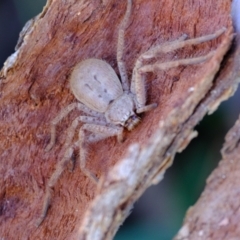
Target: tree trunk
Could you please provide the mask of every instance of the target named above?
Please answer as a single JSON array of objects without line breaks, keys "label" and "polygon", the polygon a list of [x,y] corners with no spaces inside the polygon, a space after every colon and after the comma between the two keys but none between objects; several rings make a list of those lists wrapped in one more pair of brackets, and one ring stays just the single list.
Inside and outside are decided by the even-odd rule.
[{"label": "tree trunk", "polygon": [[160,55],[158,59],[162,62],[205,55],[215,49],[214,55],[208,60],[200,64],[174,68],[167,71],[157,71],[147,75],[146,79],[148,103],[157,102],[157,108],[141,115],[142,123],[131,132],[125,132],[125,142],[120,143],[113,137],[88,146],[89,151],[88,155],[87,168],[96,174],[100,179],[98,186],[82,173],[79,167],[77,150],[70,159],[77,162],[73,172],[65,171],[53,187],[48,211],[40,226],[35,227],[40,216],[46,194],[46,186],[58,162],[62,159],[66,149],[63,148],[68,127],[80,113],[76,110],[60,122],[57,128],[57,141],[52,150],[46,153],[45,149],[50,139],[50,123],[62,108],[76,100],[70,90],[68,80],[72,67],[81,60],[89,58],[97,58],[106,60],[118,74],[116,52],[118,29],[126,9],[127,1],[99,0],[80,1],[66,0],[49,0],[42,13],[32,20],[24,27],[15,53],[7,60],[1,73],[0,92],[0,138],[1,180],[0,205],[1,237],[7,239],[112,239],[119,226],[127,216],[133,204],[150,185],[158,183],[163,177],[165,171],[171,164],[176,153],[183,150],[197,133],[193,129],[205,114],[213,112],[221,102],[231,96],[237,88],[236,70],[239,64],[231,59],[226,63],[220,65],[232,42],[232,24],[230,16],[231,1],[210,1],[138,0],[134,1],[129,23],[125,35],[124,60],[126,64],[129,79],[131,79],[133,67],[138,56],[152,46],[178,39],[184,32],[190,38],[211,34],[224,27],[228,30],[215,40],[195,46]]}]

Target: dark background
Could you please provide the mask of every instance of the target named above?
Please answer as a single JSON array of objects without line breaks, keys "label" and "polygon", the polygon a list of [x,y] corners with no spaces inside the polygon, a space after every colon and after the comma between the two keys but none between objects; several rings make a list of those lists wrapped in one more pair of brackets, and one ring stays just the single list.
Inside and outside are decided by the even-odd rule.
[{"label": "dark background", "polygon": [[[240,104],[240,91],[238,90],[234,97],[223,103],[219,109],[211,116],[206,116],[202,122],[196,128],[199,133],[198,138],[194,139],[185,151],[176,157],[173,165],[166,173],[163,181],[157,186],[150,187],[135,205],[132,213],[120,229],[114,240],[129,240],[133,239],[144,240],[165,240],[170,239],[174,236],[181,225],[187,209],[196,202],[205,185],[206,179],[214,168],[217,166],[218,162],[221,158],[220,151],[224,141],[224,137],[229,129],[232,127],[238,116],[240,111],[239,102]],[[14,52],[14,48],[17,42],[19,33],[26,22],[28,20],[41,12],[46,0],[0,0],[0,63],[1,67],[8,56]]]}]

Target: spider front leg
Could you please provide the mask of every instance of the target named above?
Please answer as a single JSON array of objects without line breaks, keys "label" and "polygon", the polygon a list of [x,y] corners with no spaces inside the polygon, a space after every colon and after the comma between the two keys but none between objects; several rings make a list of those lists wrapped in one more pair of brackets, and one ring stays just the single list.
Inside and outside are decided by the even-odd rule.
[{"label": "spider front leg", "polygon": [[[109,126],[106,124],[105,126],[101,125],[93,124],[84,124],[81,128],[79,132],[79,139],[80,163],[80,167],[83,173],[90,178],[93,182],[97,183],[98,182],[98,178],[90,171],[86,168],[86,157],[87,153],[85,145],[87,143],[91,143],[99,141],[112,136],[117,136],[118,140],[118,141],[122,141],[123,137],[123,129],[122,127],[114,126]],[[89,136],[85,136],[85,131],[87,131],[92,133],[94,133]]]},{"label": "spider front leg", "polygon": [[150,108],[152,107],[145,106],[146,102],[146,94],[144,76],[145,72],[152,72],[155,70],[166,70],[173,67],[177,67],[181,65],[186,65],[197,64],[205,61],[213,56],[214,52],[213,50],[207,55],[194,58],[183,59],[162,63],[157,62],[153,64],[144,65],[144,61],[156,57],[160,53],[166,53],[187,46],[191,45],[195,45],[214,39],[218,37],[225,32],[226,28],[222,28],[213,34],[208,35],[192,39],[186,40],[186,34],[177,40],[150,48],[148,51],[140,55],[135,64],[131,84],[131,92],[135,94],[136,98],[137,111],[142,112],[145,107]]},{"label": "spider front leg", "polygon": [[183,59],[176,60],[163,63],[157,62],[153,64],[150,64],[142,66],[139,70],[140,73],[152,72],[155,70],[167,70],[174,67],[190,65],[197,64],[201,63],[209,59],[214,55],[214,51],[212,51],[206,55],[200,57]]},{"label": "spider front leg", "polygon": [[124,37],[126,28],[130,17],[132,5],[132,0],[128,0],[127,3],[127,9],[124,17],[119,28],[118,36],[117,49],[117,62],[123,88],[123,90],[128,92],[129,90],[129,85],[125,63],[123,59],[124,45]]}]

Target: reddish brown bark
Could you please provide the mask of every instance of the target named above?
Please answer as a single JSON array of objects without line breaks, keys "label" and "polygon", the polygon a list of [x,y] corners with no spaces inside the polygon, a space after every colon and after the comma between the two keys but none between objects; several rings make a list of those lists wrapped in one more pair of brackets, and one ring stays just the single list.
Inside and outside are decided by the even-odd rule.
[{"label": "reddish brown bark", "polygon": [[[49,1],[43,12],[33,22],[23,37],[14,64],[7,63],[2,72],[0,112],[0,138],[1,180],[0,195],[1,213],[0,217],[2,237],[13,240],[17,235],[19,239],[75,239],[77,235],[82,239],[91,239],[91,227],[96,219],[98,200],[105,199],[104,195],[119,187],[126,195],[120,195],[112,214],[110,224],[102,226],[102,237],[94,239],[111,239],[119,224],[125,217],[131,205],[153,181],[154,176],[160,173],[161,176],[170,164],[175,153],[185,146],[195,136],[192,131],[194,127],[207,111],[208,106],[190,122],[186,121],[195,113],[198,105],[211,90],[218,90],[214,100],[209,106],[210,112],[215,103],[229,97],[237,85],[229,80],[220,91],[217,84],[212,84],[223,57],[231,43],[230,1],[155,1],[138,0],[133,2],[133,9],[129,26],[126,32],[125,58],[129,79],[137,56],[153,45],[176,39],[184,33],[188,34],[189,38],[210,34],[223,27],[228,29],[224,35],[213,41],[160,56],[160,61],[204,55],[213,49],[217,49],[215,56],[205,63],[195,66],[182,67],[147,75],[148,102],[158,102],[158,107],[153,111],[142,115],[142,122],[134,131],[127,133],[125,143],[119,144],[114,137],[89,146],[88,168],[102,178],[98,189],[80,170],[77,164],[73,172],[64,171],[53,190],[51,206],[42,224],[37,229],[35,225],[40,215],[47,182],[58,162],[64,154],[63,146],[67,128],[71,122],[80,113],[75,111],[59,124],[57,131],[58,138],[55,147],[47,154],[44,150],[50,138],[49,123],[62,108],[75,100],[69,89],[68,78],[72,67],[81,60],[92,57],[103,59],[110,63],[117,72],[116,59],[116,44],[118,27],[125,12],[126,2],[109,0],[101,1],[95,0],[85,1]],[[122,159],[126,156],[131,160],[149,157],[148,167],[141,170],[141,174],[130,172],[131,176],[136,174],[137,183],[129,188],[122,179],[112,173],[118,172]],[[129,152],[128,147],[133,143],[139,143],[134,147]],[[109,171],[116,162],[115,169]],[[149,150],[149,156],[143,154]]]}]

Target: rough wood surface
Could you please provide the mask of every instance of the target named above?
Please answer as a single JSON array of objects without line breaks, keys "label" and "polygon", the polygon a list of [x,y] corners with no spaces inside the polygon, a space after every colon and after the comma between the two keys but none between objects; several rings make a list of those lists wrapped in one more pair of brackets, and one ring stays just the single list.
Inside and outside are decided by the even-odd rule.
[{"label": "rough wood surface", "polygon": [[[75,1],[71,0],[61,1],[49,1],[41,14],[30,22],[19,42],[17,51],[6,63],[2,71],[0,95],[0,157],[1,161],[0,202],[1,206],[0,227],[1,237],[8,239],[28,239],[111,239],[120,224],[126,217],[132,205],[148,186],[161,180],[167,167],[171,165],[175,153],[183,149],[196,134],[193,129],[206,113],[212,111],[223,100],[227,99],[236,90],[236,80],[228,79],[220,87],[214,78],[218,71],[223,57],[226,53],[232,41],[232,25],[230,17],[230,1],[209,1],[139,0],[133,1],[133,10],[126,36],[125,60],[130,78],[136,57],[153,45],[176,39],[184,33],[188,34],[189,38],[210,34],[223,27],[227,28],[226,33],[216,40],[160,56],[161,61],[204,55],[216,48],[216,52],[212,59],[196,66],[181,67],[165,72],[158,72],[147,75],[148,102],[158,102],[158,107],[153,111],[142,115],[142,122],[134,131],[127,133],[125,142],[120,144],[113,138],[91,145],[87,167],[101,178],[99,185],[95,186],[80,170],[77,164],[73,172],[65,171],[54,188],[51,206],[42,224],[37,229],[35,225],[41,212],[47,181],[64,153],[63,147],[67,127],[80,112],[75,111],[62,121],[57,130],[58,136],[56,146],[49,152],[43,151],[50,139],[49,123],[62,108],[75,100],[69,89],[68,77],[73,66],[83,59],[92,57],[104,59],[118,72],[116,65],[116,44],[118,27],[125,12],[126,1],[104,0]],[[211,95],[213,100],[207,104],[200,104],[205,97]]]}]

